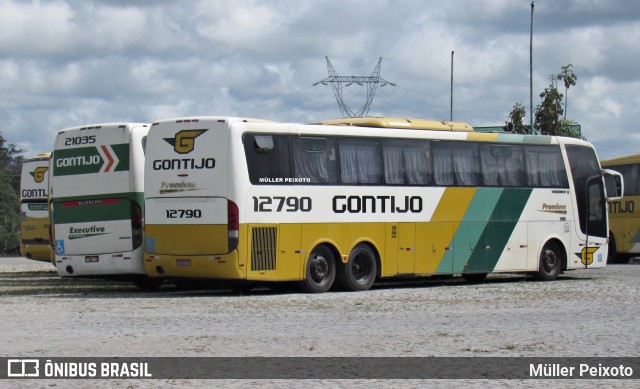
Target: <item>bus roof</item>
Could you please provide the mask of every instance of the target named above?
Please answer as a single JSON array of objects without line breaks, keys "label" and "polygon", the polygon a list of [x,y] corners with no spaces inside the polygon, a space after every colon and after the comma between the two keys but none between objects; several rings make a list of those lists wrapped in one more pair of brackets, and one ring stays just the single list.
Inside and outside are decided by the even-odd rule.
[{"label": "bus roof", "polygon": [[466,123],[460,122],[439,121],[433,120],[390,117],[363,117],[361,118],[345,118],[323,121],[320,124],[366,127],[395,128],[401,129],[422,130],[456,131],[463,132],[474,132],[473,127]]},{"label": "bus roof", "polygon": [[602,160],[601,163],[602,166],[623,165],[631,164],[640,163],[640,154],[636,154],[632,155],[626,156],[605,160]]},{"label": "bus roof", "polygon": [[150,125],[147,123],[119,123],[116,122],[112,123],[104,123],[78,126],[61,129],[58,134],[62,134],[66,132],[80,130],[89,130],[105,128],[123,128],[127,127],[131,128],[136,127],[147,127]]},{"label": "bus roof", "polygon": [[37,161],[46,160],[50,159],[52,153],[50,152],[46,152],[44,153],[40,153],[35,156],[31,157],[25,159],[24,162],[30,162]]},{"label": "bus roof", "polygon": [[165,123],[171,122],[180,123],[187,123],[191,122],[196,123],[200,121],[209,120],[232,123],[234,122],[255,123],[278,123],[267,119],[249,118],[238,117],[220,116],[195,116],[191,117],[180,117],[157,120],[152,123],[152,127],[162,122]]}]

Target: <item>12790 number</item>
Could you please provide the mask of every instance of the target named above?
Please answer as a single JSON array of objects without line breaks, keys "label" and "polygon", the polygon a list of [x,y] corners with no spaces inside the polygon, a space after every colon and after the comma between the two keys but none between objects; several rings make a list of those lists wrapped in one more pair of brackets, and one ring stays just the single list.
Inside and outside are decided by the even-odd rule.
[{"label": "12790 number", "polygon": [[262,196],[257,197],[253,196],[254,212],[310,212],[312,208],[312,199],[309,197],[304,197]]},{"label": "12790 number", "polygon": [[202,211],[198,209],[166,209],[166,217],[170,219],[180,219],[184,218],[186,219],[197,218],[201,218],[202,214]]}]

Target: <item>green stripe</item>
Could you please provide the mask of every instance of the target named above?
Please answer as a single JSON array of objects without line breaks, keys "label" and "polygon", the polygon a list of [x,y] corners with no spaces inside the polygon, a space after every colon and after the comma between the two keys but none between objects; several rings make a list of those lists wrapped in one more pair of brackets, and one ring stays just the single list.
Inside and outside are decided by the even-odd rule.
[{"label": "green stripe", "polygon": [[129,157],[130,153],[129,152],[130,146],[129,142],[124,144],[116,144],[110,145],[116,155],[119,161],[114,170],[115,171],[129,171]]},{"label": "green stripe", "polygon": [[553,138],[549,136],[537,135],[524,135],[524,137],[523,142],[529,144],[551,144]]},{"label": "green stripe", "polygon": [[462,221],[454,234],[453,240],[449,245],[450,249],[444,256],[437,269],[436,273],[459,273],[463,271],[465,265],[468,261],[473,252],[472,250],[476,246],[499,199],[503,189],[499,188],[478,188],[464,216]]},{"label": "green stripe", "polygon": [[[102,158],[98,150],[98,146],[85,147],[56,150],[54,154],[53,169],[53,176],[92,174],[97,173],[109,162]],[[109,145],[113,151],[118,160],[117,164],[110,171],[128,171],[130,163],[129,160],[129,154],[130,146],[128,142],[121,144],[115,144]]]},{"label": "green stripe", "polygon": [[[131,192],[133,193],[106,194],[87,196],[59,198],[54,200],[53,209],[53,218],[56,224],[77,223],[100,221],[127,220],[131,218],[130,201],[136,201],[144,213],[144,193]],[[82,201],[102,199],[112,199],[117,198],[121,200],[115,204],[108,204],[90,205],[69,207],[62,206],[62,202],[77,201]]]},{"label": "green stripe", "polygon": [[466,268],[463,265],[463,272],[467,273],[488,272],[493,271],[505,248],[519,220],[532,191],[532,189],[505,189],[499,199],[484,230],[478,240],[477,244],[468,260]]},{"label": "green stripe", "polygon": [[467,273],[489,272],[493,271],[521,216],[525,206],[532,192],[532,189],[512,188],[478,188],[449,246],[451,248],[444,256],[437,269],[437,273]]}]

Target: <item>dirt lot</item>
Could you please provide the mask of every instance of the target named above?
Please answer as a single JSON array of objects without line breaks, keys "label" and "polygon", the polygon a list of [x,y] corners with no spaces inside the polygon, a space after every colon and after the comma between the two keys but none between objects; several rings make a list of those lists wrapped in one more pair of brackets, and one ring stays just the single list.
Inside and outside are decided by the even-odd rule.
[{"label": "dirt lot", "polygon": [[[615,265],[599,270],[579,270],[566,273],[556,282],[536,282],[519,275],[491,275],[481,284],[467,284],[458,277],[448,280],[416,280],[375,285],[370,291],[355,293],[332,292],[319,295],[302,294],[294,291],[274,292],[266,288],[255,289],[249,293],[223,289],[181,290],[168,283],[155,292],[143,292],[128,284],[101,280],[59,279],[51,265],[18,258],[0,258],[0,329],[3,334],[0,351],[2,357],[51,357],[246,356],[336,357],[385,356],[410,357],[437,356],[465,357],[552,356],[581,357],[640,357],[640,336],[637,330],[640,323],[639,287],[640,265]],[[146,381],[117,380],[97,382],[41,380],[27,382],[34,387],[129,387],[256,386],[287,387],[310,386],[333,387],[410,387],[433,386],[457,387],[463,384],[511,387],[549,387],[550,381],[375,381],[190,381],[182,380]],[[576,387],[604,384],[601,380],[575,382]],[[24,386],[25,381],[15,382],[3,380],[0,387]],[[553,381],[550,386],[573,386],[571,381]],[[607,386],[630,387],[619,381],[608,381]]]}]

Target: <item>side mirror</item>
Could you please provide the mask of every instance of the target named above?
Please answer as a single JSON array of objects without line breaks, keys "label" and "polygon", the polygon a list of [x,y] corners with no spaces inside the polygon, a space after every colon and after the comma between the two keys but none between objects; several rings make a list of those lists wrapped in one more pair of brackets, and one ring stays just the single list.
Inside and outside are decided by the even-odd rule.
[{"label": "side mirror", "polygon": [[622,176],[619,172],[612,170],[607,169],[603,169],[603,173],[605,186],[605,191],[607,200],[619,200],[623,197],[624,191],[624,184]]}]

